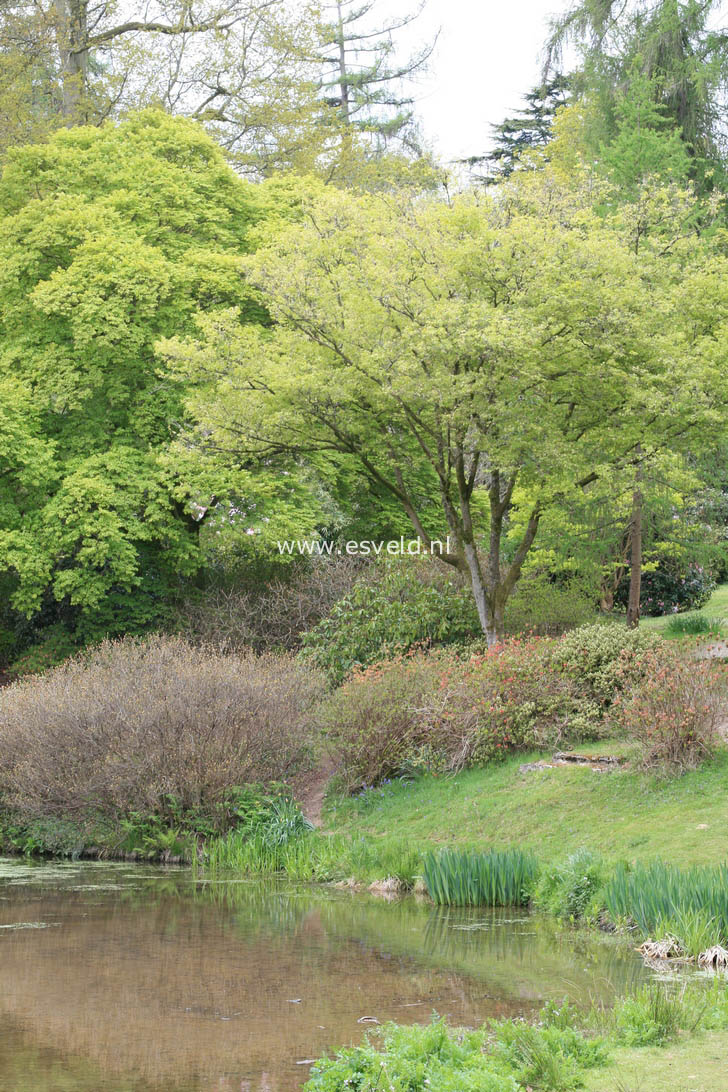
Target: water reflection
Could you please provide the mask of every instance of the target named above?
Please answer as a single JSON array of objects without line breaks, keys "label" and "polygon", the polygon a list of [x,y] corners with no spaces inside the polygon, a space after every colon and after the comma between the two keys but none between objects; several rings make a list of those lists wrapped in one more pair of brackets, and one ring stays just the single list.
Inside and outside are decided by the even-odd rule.
[{"label": "water reflection", "polygon": [[475,1025],[489,1017],[530,1013],[549,997],[607,1001],[645,976],[640,961],[609,938],[586,939],[523,913],[440,909],[410,898],[391,903],[349,892],[248,882],[204,883],[185,870],[166,871],[141,866],[84,864],[42,865],[2,862],[0,877],[0,1086],[28,1092],[162,1092],[287,1092],[301,1087],[308,1073],[306,1060],[363,1036],[369,1019],[424,1022],[436,1011],[456,1023]]}]

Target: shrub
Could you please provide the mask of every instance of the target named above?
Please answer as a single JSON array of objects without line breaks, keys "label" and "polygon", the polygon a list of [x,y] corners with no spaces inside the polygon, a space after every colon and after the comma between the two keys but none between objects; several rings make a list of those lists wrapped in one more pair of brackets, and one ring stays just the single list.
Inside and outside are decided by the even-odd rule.
[{"label": "shrub", "polygon": [[71,635],[61,626],[48,628],[42,639],[25,650],[9,667],[7,673],[11,679],[19,678],[25,675],[39,674],[61,663],[78,651],[78,646]]},{"label": "shrub", "polygon": [[575,579],[565,582],[556,582],[545,573],[528,573],[520,579],[512,596],[508,601],[505,620],[507,631],[512,634],[527,633],[542,635],[558,635],[587,622],[595,615],[596,597],[583,582]]},{"label": "shrub", "polygon": [[179,639],[156,637],[144,641],[129,639],[106,643],[42,675],[19,681],[0,692],[0,788],[6,804],[23,816],[98,814],[102,815],[167,814],[215,808],[228,798],[233,787],[244,783],[285,779],[302,763],[309,745],[311,708],[322,692],[320,677],[288,656],[225,656],[192,647]]},{"label": "shrub", "polygon": [[[712,573],[700,565],[691,564],[682,568],[664,562],[655,569],[647,569],[642,573],[640,603],[642,611],[649,615],[660,615],[700,608],[708,601],[716,586]],[[629,588],[626,579],[618,589],[615,602],[626,608]]]},{"label": "shrub", "polygon": [[596,623],[580,627],[564,635],[555,647],[554,666],[578,682],[582,700],[593,703],[601,712],[609,706],[617,693],[628,688],[641,677],[643,658],[648,651],[655,651],[664,644],[658,635],[637,629],[627,629],[623,623]]},{"label": "shrub", "polygon": [[412,562],[398,559],[382,562],[355,585],[303,639],[304,653],[324,671],[333,683],[340,683],[352,670],[368,666],[394,654],[425,645],[444,646],[466,642],[481,632],[472,594],[457,575],[444,573],[433,561]]},{"label": "shrub", "polygon": [[238,652],[248,647],[258,651],[279,649],[294,650],[299,647],[302,635],[316,625],[351,588],[357,579],[362,577],[362,563],[360,559],[343,556],[312,559],[306,567],[299,567],[287,580],[277,576],[253,588],[237,585],[233,587],[221,586],[206,589],[202,595],[187,600],[180,612],[177,628],[190,642],[214,647],[223,652]]},{"label": "shrub", "polygon": [[600,737],[604,731],[603,716],[615,692],[630,686],[640,673],[644,652],[661,644],[658,637],[629,632],[624,626],[585,626],[561,638],[511,638],[495,647],[468,655],[417,650],[355,672],[325,703],[319,716],[322,726],[341,759],[341,787],[348,793],[377,784],[384,780],[424,770],[440,772],[489,762],[519,749],[523,751]]},{"label": "shrub", "polygon": [[319,712],[319,723],[341,762],[340,784],[344,791],[351,792],[423,767],[442,765],[446,760],[446,743],[431,726],[428,712],[433,706],[444,662],[438,654],[410,653],[387,662],[356,671],[322,706]]},{"label": "shrub", "polygon": [[679,649],[663,647],[651,650],[641,658],[641,680],[616,698],[610,714],[612,722],[618,730],[639,741],[645,766],[684,769],[695,767],[713,751],[718,739],[718,728],[724,718],[728,696],[728,681],[722,668],[709,661],[696,661],[694,656],[687,656]]},{"label": "shrub", "polygon": [[577,688],[565,673],[553,669],[554,650],[559,643],[549,639],[533,637],[524,639],[512,638],[482,653],[476,653],[466,660],[453,662],[443,673],[439,689],[439,703],[429,715],[440,729],[439,736],[448,738],[449,766],[453,768],[482,763],[500,757],[513,750],[526,750],[562,740],[571,716],[581,709]]},{"label": "shrub", "polygon": [[580,850],[570,856],[563,865],[550,867],[542,871],[533,895],[534,905],[555,915],[574,921],[591,916],[598,911],[597,898],[606,880],[606,867],[599,857],[587,850]]}]

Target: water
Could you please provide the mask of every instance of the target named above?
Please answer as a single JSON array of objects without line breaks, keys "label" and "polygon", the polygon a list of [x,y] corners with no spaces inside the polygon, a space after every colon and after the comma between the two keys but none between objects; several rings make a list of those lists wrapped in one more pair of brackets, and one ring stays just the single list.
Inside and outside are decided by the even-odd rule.
[{"label": "water", "polygon": [[206,884],[187,870],[89,863],[35,864],[0,860],[0,1090],[8,1092],[286,1092],[301,1088],[308,1075],[308,1061],[339,1045],[358,1042],[375,1021],[426,1022],[434,1011],[455,1023],[477,1025],[487,1018],[531,1014],[548,998],[606,1002],[642,981],[646,973],[637,956],[610,937],[586,937],[519,911],[445,910],[411,898],[391,902],[349,891],[248,880]]}]

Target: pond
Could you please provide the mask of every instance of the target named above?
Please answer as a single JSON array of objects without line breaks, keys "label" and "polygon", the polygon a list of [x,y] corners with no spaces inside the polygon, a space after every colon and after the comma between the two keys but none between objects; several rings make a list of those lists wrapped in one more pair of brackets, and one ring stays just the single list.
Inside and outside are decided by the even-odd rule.
[{"label": "pond", "polygon": [[334,888],[239,880],[206,882],[190,870],[107,863],[41,863],[1,860],[0,873],[0,1087],[23,1092],[293,1092],[307,1080],[310,1060],[340,1045],[358,1042],[375,1021],[427,1022],[434,1011],[455,1023],[477,1025],[487,1018],[532,1014],[547,998],[605,1002],[639,984],[647,974],[638,957],[613,938],[576,933],[521,911],[446,910],[411,897],[392,901]]}]

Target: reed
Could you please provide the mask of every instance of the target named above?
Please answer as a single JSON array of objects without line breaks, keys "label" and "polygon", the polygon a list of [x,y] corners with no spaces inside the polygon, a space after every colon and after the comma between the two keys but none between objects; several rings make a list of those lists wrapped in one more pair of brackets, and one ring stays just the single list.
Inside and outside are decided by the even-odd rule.
[{"label": "reed", "polygon": [[725,943],[728,938],[728,864],[682,869],[661,861],[631,867],[619,864],[604,890],[605,907],[613,921],[632,920],[645,936],[673,935],[680,941],[687,954],[695,955],[710,943]]},{"label": "reed", "polygon": [[324,835],[313,830],[303,831],[284,842],[271,841],[264,830],[253,831],[242,829],[213,840],[207,845],[205,867],[210,872],[231,871],[252,874],[282,874],[291,879],[303,881],[331,881],[351,878],[359,882],[394,879],[402,889],[411,889],[422,870],[422,854],[408,842],[398,839],[349,838],[343,835]]},{"label": "reed", "polygon": [[428,892],[435,903],[447,905],[472,905],[495,906],[520,905],[527,903],[538,873],[538,865],[533,854],[516,849],[484,852],[444,849],[425,854],[423,861],[423,873]]}]

